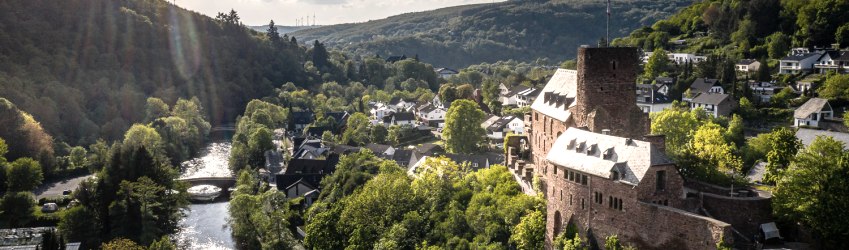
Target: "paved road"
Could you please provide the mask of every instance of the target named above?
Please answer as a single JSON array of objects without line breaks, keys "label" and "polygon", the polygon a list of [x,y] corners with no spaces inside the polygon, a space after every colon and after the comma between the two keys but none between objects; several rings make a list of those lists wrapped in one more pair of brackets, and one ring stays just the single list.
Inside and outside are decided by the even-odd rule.
[{"label": "paved road", "polygon": [[61,196],[64,190],[74,190],[78,187],[80,183],[93,175],[84,176],[60,181],[44,184],[38,188],[35,193],[38,199],[46,197],[50,197]]}]

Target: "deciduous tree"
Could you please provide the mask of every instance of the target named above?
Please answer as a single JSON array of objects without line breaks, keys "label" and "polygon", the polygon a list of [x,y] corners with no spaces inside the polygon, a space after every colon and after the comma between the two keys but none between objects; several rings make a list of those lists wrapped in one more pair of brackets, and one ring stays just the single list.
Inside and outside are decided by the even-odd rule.
[{"label": "deciduous tree", "polygon": [[458,100],[453,102],[446,115],[446,122],[443,132],[446,148],[449,152],[458,153],[470,153],[479,150],[479,146],[484,140],[485,130],[479,126],[485,120],[485,113],[478,108],[477,104],[469,100]]}]

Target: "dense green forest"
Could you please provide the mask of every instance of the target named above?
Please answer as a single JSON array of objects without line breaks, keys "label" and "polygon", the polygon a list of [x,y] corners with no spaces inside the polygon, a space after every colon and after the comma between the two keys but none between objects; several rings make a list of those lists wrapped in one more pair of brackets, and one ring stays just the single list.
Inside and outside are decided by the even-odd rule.
[{"label": "dense green forest", "polygon": [[97,138],[119,139],[131,124],[142,121],[147,97],[155,96],[172,105],[181,97],[198,96],[212,124],[231,123],[249,100],[270,94],[273,88],[287,82],[309,84],[309,78],[303,69],[307,50],[290,42],[272,42],[263,34],[251,31],[240,24],[237,14],[233,13],[215,19],[176,7],[165,1],[153,0],[124,1],[94,0],[36,1],[4,1],[0,2],[0,52],[0,94],[41,122],[47,132],[59,140],[75,145],[94,143]]},{"label": "dense green forest", "polygon": [[[410,13],[362,23],[333,25],[299,31],[289,34],[310,41],[317,39],[332,47],[340,48],[358,55],[379,55],[383,57],[405,54],[409,57],[417,55],[424,61],[439,67],[461,68],[473,64],[512,59],[526,62],[545,57],[558,62],[575,57],[576,48],[583,44],[595,45],[605,34],[606,4],[602,1],[576,0],[560,1],[510,1],[490,4],[468,5],[415,13]],[[634,0],[630,1],[614,1],[611,22],[611,37],[623,36],[640,27],[649,25],[674,13],[693,2],[689,0],[660,1]]]},{"label": "dense green forest", "polygon": [[[696,53],[721,55],[730,57],[759,59],[763,58],[778,59],[786,55],[791,47],[828,47],[837,42],[841,48],[849,46],[849,2],[840,0],[817,0],[807,1],[785,0],[709,0],[695,3],[667,19],[659,21],[652,25],[635,30],[627,37],[613,41],[613,45],[632,45],[649,52],[657,49],[672,50]],[[678,45],[672,41],[683,40],[683,45]]]}]

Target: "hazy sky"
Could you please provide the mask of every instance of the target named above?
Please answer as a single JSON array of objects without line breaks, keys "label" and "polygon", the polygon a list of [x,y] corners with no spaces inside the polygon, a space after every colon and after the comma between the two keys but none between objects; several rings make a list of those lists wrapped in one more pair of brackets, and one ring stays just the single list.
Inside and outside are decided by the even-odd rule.
[{"label": "hazy sky", "polygon": [[247,25],[261,25],[266,24],[273,19],[277,25],[295,25],[295,18],[309,16],[311,24],[314,12],[318,25],[323,25],[356,22],[362,22],[370,20],[375,20],[403,13],[414,12],[467,4],[500,2],[504,0],[355,0],[174,0],[179,6],[214,17],[218,12],[227,12],[231,9],[235,9],[239,14],[243,23]]}]

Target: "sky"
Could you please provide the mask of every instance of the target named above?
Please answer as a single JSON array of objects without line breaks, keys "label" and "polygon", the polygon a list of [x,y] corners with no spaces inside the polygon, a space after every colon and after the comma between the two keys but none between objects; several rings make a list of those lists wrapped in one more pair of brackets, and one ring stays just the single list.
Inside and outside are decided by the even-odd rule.
[{"label": "sky", "polygon": [[237,11],[243,23],[247,25],[266,25],[273,19],[277,25],[294,26],[297,18],[309,16],[311,25],[314,14],[317,25],[326,25],[343,23],[362,22],[380,19],[399,14],[429,10],[445,7],[469,4],[500,2],[504,0],[169,0],[174,2],[179,6],[213,17],[219,12],[228,12],[231,8]]}]

